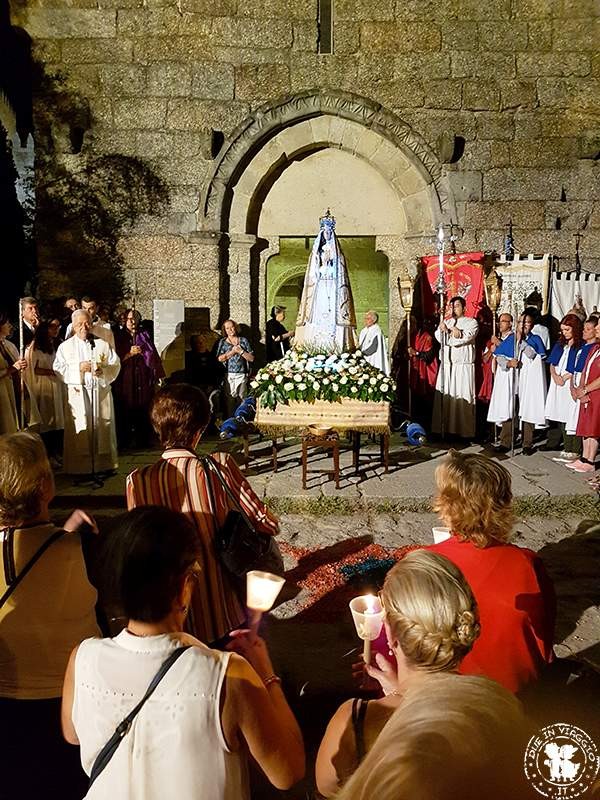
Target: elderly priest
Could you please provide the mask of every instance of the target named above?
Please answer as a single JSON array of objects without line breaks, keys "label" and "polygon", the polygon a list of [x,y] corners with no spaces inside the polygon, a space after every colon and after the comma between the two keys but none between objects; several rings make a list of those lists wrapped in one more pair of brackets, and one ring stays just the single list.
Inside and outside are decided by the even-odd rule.
[{"label": "elderly priest", "polygon": [[53,368],[66,385],[68,406],[65,414],[64,471],[68,474],[78,475],[112,471],[118,466],[113,401],[111,391],[111,384],[119,374],[120,361],[114,350],[108,343],[91,332],[92,322],[89,312],[77,309],[72,316],[73,336],[59,346]]}]

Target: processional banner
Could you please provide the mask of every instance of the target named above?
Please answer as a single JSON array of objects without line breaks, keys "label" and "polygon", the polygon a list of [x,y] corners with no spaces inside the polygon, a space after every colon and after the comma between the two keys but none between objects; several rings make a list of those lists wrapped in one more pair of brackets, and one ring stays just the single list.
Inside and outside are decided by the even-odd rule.
[{"label": "processional banner", "polygon": [[550,254],[539,255],[523,255],[515,253],[513,259],[509,260],[502,254],[494,264],[497,273],[500,277],[502,282],[501,295],[498,313],[506,312],[511,313],[514,308],[523,309],[527,297],[537,293],[541,298],[542,307],[540,312],[544,315],[548,313],[551,260]]},{"label": "processional banner", "polygon": [[550,305],[552,316],[559,321],[570,311],[574,308],[579,307],[589,316],[600,308],[600,275],[592,273],[579,273],[573,272],[557,272],[552,275],[551,294],[551,301]]},{"label": "processional banner", "polygon": [[[458,254],[445,254],[443,259],[446,290],[446,302],[445,317],[451,316],[451,310],[447,304],[452,297],[459,296],[464,297],[466,304],[465,315],[472,317],[477,317],[484,303],[484,289],[483,252],[471,252]],[[439,255],[422,256],[423,271],[427,279],[422,281],[423,309],[425,316],[435,316],[438,306],[438,297],[437,288],[439,273]]]}]

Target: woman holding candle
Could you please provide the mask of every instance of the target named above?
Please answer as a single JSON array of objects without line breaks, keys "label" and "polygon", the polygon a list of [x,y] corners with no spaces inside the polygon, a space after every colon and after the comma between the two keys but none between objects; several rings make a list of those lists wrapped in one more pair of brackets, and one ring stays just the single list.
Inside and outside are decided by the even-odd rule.
[{"label": "woman holding candle", "polygon": [[538,677],[543,669],[553,658],[553,641],[556,606],[553,586],[540,560],[534,552],[509,543],[514,520],[510,473],[496,461],[479,454],[464,454],[451,450],[447,458],[436,470],[437,495],[433,506],[452,535],[445,541],[431,546],[427,549],[445,556],[461,570],[472,589],[479,609],[482,629],[481,635],[461,664],[460,671],[465,674],[480,674],[496,680],[511,691],[516,692]]},{"label": "woman holding candle", "polygon": [[246,761],[248,751],[275,787],[286,790],[304,775],[304,750],[300,729],[287,703],[263,640],[240,631],[228,652],[212,650],[183,630],[195,583],[205,569],[196,530],[183,514],[163,508],[141,507],[123,516],[110,538],[108,554],[116,597],[128,626],[113,639],[86,639],[73,651],[65,678],[62,714],[63,730],[66,740],[81,747],[82,766],[89,775],[96,758],[117,727],[142,698],[155,675],[175,651],[188,647],[161,678],[155,694],[145,703],[122,738],[111,760],[93,783],[86,797],[155,800],[176,797],[180,800],[247,800],[249,794]]},{"label": "woman holding candle", "polygon": [[317,756],[316,775],[318,790],[326,797],[333,795],[359,764],[394,711],[402,705],[405,693],[413,683],[426,682],[437,672],[456,671],[461,661],[471,648],[479,633],[477,606],[468,584],[459,569],[444,557],[421,549],[409,553],[388,573],[380,597],[385,613],[384,625],[390,655],[395,657],[395,667],[381,654],[376,655],[377,667],[367,666],[367,672],[381,684],[385,697],[371,701],[349,700],[342,704],[330,721]]}]

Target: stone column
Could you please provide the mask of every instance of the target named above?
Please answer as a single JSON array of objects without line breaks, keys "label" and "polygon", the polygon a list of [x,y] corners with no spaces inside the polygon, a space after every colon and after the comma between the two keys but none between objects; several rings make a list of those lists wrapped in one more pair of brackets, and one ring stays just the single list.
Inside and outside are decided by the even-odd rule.
[{"label": "stone column", "polygon": [[377,235],[376,240],[376,249],[384,253],[388,257],[389,267],[389,345],[391,351],[405,316],[400,299],[398,284],[398,279],[408,274],[414,281],[417,276],[417,258],[427,252],[428,247],[421,236],[399,235]]},{"label": "stone column", "polygon": [[[193,281],[198,304],[210,308],[210,324],[212,328],[216,328],[221,320],[222,314],[222,309],[227,299],[223,297],[221,267],[224,236],[220,231],[195,231],[189,234],[188,239],[191,251]],[[186,305],[191,305],[188,298],[186,298]]]},{"label": "stone column", "polygon": [[251,251],[257,241],[257,237],[253,235],[236,233],[230,235],[228,270],[229,284],[229,316],[240,324],[251,327],[254,314],[251,305]]}]

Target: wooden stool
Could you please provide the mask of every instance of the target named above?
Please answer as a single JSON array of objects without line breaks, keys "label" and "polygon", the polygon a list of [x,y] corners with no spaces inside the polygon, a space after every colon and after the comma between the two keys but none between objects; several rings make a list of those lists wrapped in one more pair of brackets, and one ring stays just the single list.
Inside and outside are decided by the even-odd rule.
[{"label": "wooden stool", "polygon": [[[389,467],[389,432],[385,432],[380,434],[379,433],[380,456],[380,462],[384,467],[384,473],[388,473]],[[354,474],[358,474],[360,453],[361,437],[361,432],[357,431],[353,431],[353,460]]]},{"label": "wooden stool", "polygon": [[332,451],[333,461],[333,470],[319,470],[322,472],[333,473],[335,482],[336,489],[340,489],[339,482],[339,434],[334,431],[323,436],[320,436],[305,432],[302,436],[302,487],[306,490],[308,448],[321,448]]}]

